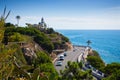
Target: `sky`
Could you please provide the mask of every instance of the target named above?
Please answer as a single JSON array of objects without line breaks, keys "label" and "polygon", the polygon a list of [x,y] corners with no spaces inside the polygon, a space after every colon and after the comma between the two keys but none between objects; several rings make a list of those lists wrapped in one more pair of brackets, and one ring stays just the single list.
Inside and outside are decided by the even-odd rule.
[{"label": "sky", "polygon": [[21,17],[19,26],[25,26],[25,23],[38,24],[41,20],[42,16],[43,17],[45,22],[46,22],[48,27],[51,27],[55,29],[88,29],[96,29],[101,30],[105,29],[110,30],[120,30],[120,0],[0,0],[0,16],[3,12],[3,10],[6,4],[7,10],[7,11],[11,10],[11,12],[6,22],[10,22],[16,25],[17,21],[15,17],[18,15]]}]

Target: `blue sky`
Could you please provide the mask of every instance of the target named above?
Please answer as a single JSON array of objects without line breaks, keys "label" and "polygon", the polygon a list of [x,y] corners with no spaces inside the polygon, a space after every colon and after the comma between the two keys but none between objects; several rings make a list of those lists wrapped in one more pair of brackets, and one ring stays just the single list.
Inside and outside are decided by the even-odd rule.
[{"label": "blue sky", "polygon": [[29,23],[36,24],[41,21],[41,17],[44,17],[45,21],[49,27],[53,27],[55,29],[120,29],[120,0],[0,0],[0,14],[2,14],[4,6],[6,5],[7,6],[7,10],[11,10],[11,13],[7,20],[7,22],[12,22],[10,23],[16,24],[17,22],[15,18],[15,16],[19,15],[21,16],[20,23],[21,26],[25,26],[25,23]]}]

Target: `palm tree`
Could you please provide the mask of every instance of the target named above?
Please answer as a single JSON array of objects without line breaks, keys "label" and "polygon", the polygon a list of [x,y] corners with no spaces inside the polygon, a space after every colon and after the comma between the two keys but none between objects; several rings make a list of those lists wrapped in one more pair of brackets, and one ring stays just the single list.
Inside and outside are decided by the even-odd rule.
[{"label": "palm tree", "polygon": [[86,43],[88,44],[88,46],[92,43],[89,39]]},{"label": "palm tree", "polygon": [[17,22],[17,27],[19,24],[20,16],[18,15],[16,16]]},{"label": "palm tree", "polygon": [[9,15],[11,11],[8,12],[6,16],[5,17],[6,11],[6,6],[5,6],[3,14],[1,17],[2,19],[6,20]]}]

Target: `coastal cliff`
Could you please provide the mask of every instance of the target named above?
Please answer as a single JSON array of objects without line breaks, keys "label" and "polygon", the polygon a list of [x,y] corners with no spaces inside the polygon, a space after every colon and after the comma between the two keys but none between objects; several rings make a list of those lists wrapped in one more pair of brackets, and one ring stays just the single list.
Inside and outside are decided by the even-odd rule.
[{"label": "coastal cliff", "polygon": [[8,80],[9,79],[15,79],[13,80],[20,79],[24,79],[22,78],[29,80],[37,80],[38,76],[40,80],[46,78],[46,75],[49,79],[52,78],[51,80],[55,80],[55,78],[58,78],[58,75],[55,69],[54,68],[52,61],[53,60],[51,55],[53,52],[53,50],[59,50],[61,49],[68,50],[71,48],[71,44],[68,38],[59,33],[55,31],[51,28],[43,27],[39,28],[39,29],[33,26],[21,27],[17,27],[14,25],[10,23],[5,23],[1,21],[0,24],[1,31],[3,28],[4,35],[2,32],[0,35],[1,35],[0,39],[2,40],[0,43],[1,44],[0,49],[0,62],[3,64],[0,64],[0,69],[1,67],[0,74],[1,74],[4,73],[3,76],[0,75],[0,78]]}]

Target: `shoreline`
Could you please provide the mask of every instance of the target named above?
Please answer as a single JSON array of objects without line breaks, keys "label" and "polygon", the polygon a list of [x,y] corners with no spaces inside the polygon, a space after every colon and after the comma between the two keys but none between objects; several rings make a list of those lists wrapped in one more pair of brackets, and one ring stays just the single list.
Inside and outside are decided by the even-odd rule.
[{"label": "shoreline", "polygon": [[[89,48],[97,52],[102,61],[104,62],[105,66],[107,66],[107,64],[111,64],[111,63],[107,63],[103,60],[105,59],[101,59],[103,58],[101,57],[99,52],[98,51],[93,49],[90,47]],[[82,47],[87,47],[89,46],[79,45],[74,45],[72,46]],[[89,51],[88,54],[89,56]],[[113,63],[115,62],[111,62]],[[73,47],[73,48],[74,48],[75,47]]]},{"label": "shoreline", "polygon": [[[76,30],[78,31],[74,30],[70,31],[68,30],[64,31],[60,30],[60,32],[58,29],[59,32],[66,36],[70,39],[71,43],[78,45],[78,44],[81,45],[87,45],[85,41],[88,41],[86,40],[91,39],[93,43],[91,44],[92,48],[99,52],[100,55],[102,59],[106,64],[110,64],[116,62],[116,63],[120,63],[120,56],[116,56],[119,55],[119,51],[120,51],[119,49],[120,45],[119,40],[120,42],[119,34],[119,30],[117,31],[107,31],[101,30],[103,31],[88,31],[84,30],[86,31]],[[109,41],[109,45],[108,43]]]},{"label": "shoreline", "polygon": [[[90,47],[86,46],[82,45],[76,45],[70,44],[68,45],[73,47],[67,50],[68,51],[74,50],[74,47],[80,47],[87,48],[88,47],[89,51],[86,52],[86,49],[84,52],[85,54],[88,53],[86,54],[88,55],[84,55],[84,57],[86,60],[86,62],[89,54],[90,56],[90,51],[96,51],[98,54],[98,56],[102,61],[105,65],[106,67],[107,65],[108,64],[103,61],[105,60],[103,60],[98,52],[98,51],[95,50]],[[60,53],[58,54],[56,54],[56,56],[52,61],[53,64],[57,59],[57,55],[62,54]],[[62,51],[62,53],[63,53],[63,52]]]},{"label": "shoreline", "polygon": [[[87,51],[85,50],[84,54],[85,52],[86,55],[84,55],[84,57],[86,60],[92,51],[93,54],[94,50],[98,55],[97,57],[106,65],[104,66],[107,66],[107,62],[106,64],[105,62],[100,55],[100,53],[96,50],[92,49],[90,46],[78,45],[73,45],[73,49],[75,47],[82,47],[87,48],[88,46],[88,49],[86,49],[90,51]],[[88,54],[86,54],[86,53],[87,53]]]}]

